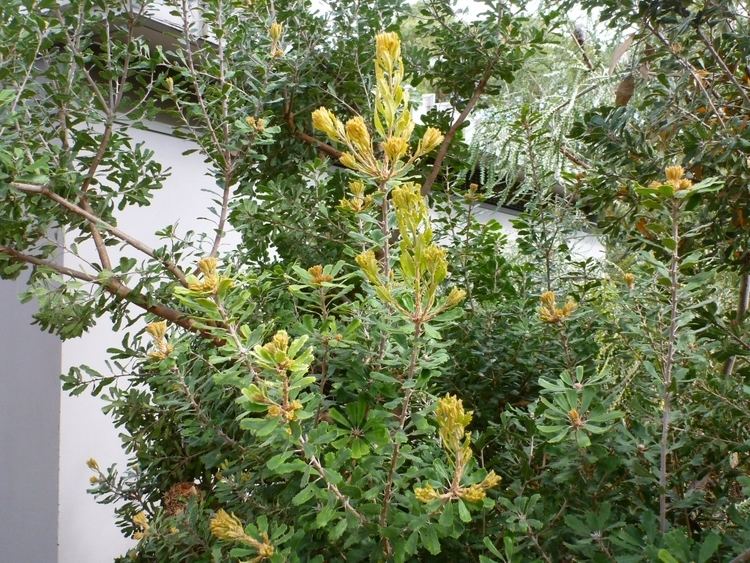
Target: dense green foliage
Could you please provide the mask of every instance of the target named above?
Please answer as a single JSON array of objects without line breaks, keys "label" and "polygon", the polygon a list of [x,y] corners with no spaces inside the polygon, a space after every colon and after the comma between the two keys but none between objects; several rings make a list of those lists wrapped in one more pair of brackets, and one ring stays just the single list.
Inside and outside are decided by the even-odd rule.
[{"label": "dense green foliage", "polygon": [[[106,315],[124,335],[120,349],[110,350],[113,374],[81,366],[62,377],[65,391],[102,396],[131,461],[126,468],[90,460],[92,495],[115,508],[119,528],[138,542],[122,560],[147,561],[702,561],[750,558],[750,339],[748,312],[750,241],[748,14],[740,2],[623,2],[612,0],[549,3],[530,15],[520,2],[487,1],[487,11],[470,20],[459,18],[449,0],[337,2],[323,15],[302,0],[174,3],[177,30],[157,42],[146,32],[149,10],[106,0],[7,0],[0,8],[0,274],[9,279],[32,267],[26,298],[39,299],[38,324],[63,338],[77,337]],[[148,205],[169,174],[148,147],[133,142],[132,132],[154,118],[169,122],[201,152],[216,184],[216,231],[185,233],[175,221],[152,226],[163,244],[153,249],[116,228],[118,214],[126,207]],[[414,124],[408,95],[432,89],[455,110],[434,110]],[[596,10],[593,40],[571,29],[566,10],[575,4]],[[524,205],[510,233],[485,215],[498,201]],[[604,246],[603,257],[584,257],[575,243],[584,229],[596,235]],[[236,249],[221,243],[230,224],[242,237]],[[470,144],[465,137],[469,117],[483,120]],[[60,266],[60,249],[75,260]]]}]

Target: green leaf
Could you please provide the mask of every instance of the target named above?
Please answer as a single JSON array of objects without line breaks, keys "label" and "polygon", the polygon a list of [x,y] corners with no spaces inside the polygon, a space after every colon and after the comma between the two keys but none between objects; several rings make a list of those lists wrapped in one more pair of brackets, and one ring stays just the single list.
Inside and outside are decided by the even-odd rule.
[{"label": "green leaf", "polygon": [[468,509],[462,500],[459,498],[457,502],[459,517],[462,522],[467,523],[471,521],[472,519],[471,515]]},{"label": "green leaf", "polygon": [[433,555],[438,555],[441,551],[441,546],[436,532],[434,526],[428,525],[419,530],[419,535],[423,546]]}]

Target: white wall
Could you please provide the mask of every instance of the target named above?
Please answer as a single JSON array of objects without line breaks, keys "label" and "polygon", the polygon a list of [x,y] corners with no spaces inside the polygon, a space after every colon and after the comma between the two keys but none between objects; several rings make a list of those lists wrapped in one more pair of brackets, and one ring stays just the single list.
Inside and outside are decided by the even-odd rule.
[{"label": "white wall", "polygon": [[[86,395],[71,397],[63,393],[61,403],[60,428],[59,563],[103,563],[125,553],[133,542],[123,537],[114,524],[112,505],[98,505],[86,491],[91,473],[84,463],[93,456],[103,468],[115,462],[124,470],[126,459],[120,447],[120,440],[110,418],[101,413],[103,400]],[[146,208],[138,207],[127,209],[120,217],[118,226],[153,247],[160,246],[153,232],[171,223],[179,221],[178,234],[191,229],[212,232],[213,225],[197,217],[206,217],[211,195],[202,190],[214,187],[212,179],[205,174],[206,166],[198,153],[183,157],[182,152],[192,147],[190,143],[162,133],[135,131],[130,132],[135,140],[145,141],[147,147],[155,151],[157,160],[173,170],[163,190],[156,192],[152,205]],[[64,342],[62,346],[62,373],[71,367],[83,363],[103,373],[108,373],[105,363],[107,348],[119,345],[122,335],[114,332],[107,318],[103,318],[85,336]],[[236,243],[237,238],[230,233],[225,239],[224,249]],[[80,254],[96,260],[93,248],[87,248]],[[122,253],[112,246],[110,253],[115,263]],[[79,260],[68,255],[66,264],[76,266]],[[129,249],[125,254],[136,257]],[[156,124],[155,128],[166,129]]]}]

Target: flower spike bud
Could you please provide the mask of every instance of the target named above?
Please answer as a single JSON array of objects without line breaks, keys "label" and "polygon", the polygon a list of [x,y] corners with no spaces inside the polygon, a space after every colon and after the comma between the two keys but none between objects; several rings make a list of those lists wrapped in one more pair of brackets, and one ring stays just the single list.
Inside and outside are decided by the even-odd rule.
[{"label": "flower spike bud", "polygon": [[420,141],[417,151],[417,156],[422,156],[427,154],[436,148],[443,142],[444,136],[438,129],[432,127],[428,127]]},{"label": "flower spike bud", "polygon": [[341,132],[343,131],[343,126],[333,112],[322,106],[312,113],[312,120],[314,128],[324,133],[330,138],[337,141],[342,140]]},{"label": "flower spike bud", "polygon": [[371,152],[371,141],[370,136],[363,118],[361,116],[357,116],[348,120],[345,127],[347,138],[358,151],[365,154]]},{"label": "flower spike bud", "polygon": [[283,25],[277,22],[273,22],[269,29],[269,35],[274,42],[278,42],[281,38],[283,31]]}]

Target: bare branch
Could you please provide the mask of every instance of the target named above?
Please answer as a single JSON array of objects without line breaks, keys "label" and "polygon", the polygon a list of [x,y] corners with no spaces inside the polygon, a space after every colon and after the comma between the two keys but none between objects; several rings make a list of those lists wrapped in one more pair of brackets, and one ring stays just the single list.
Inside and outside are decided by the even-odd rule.
[{"label": "bare branch", "polygon": [[153,303],[145,296],[133,290],[114,277],[105,278],[101,279],[89,273],[74,269],[30,255],[25,254],[15,249],[0,245],[0,253],[5,254],[18,261],[50,269],[62,275],[98,285],[116,297],[127,301],[159,317],[169,321],[190,331],[195,332],[214,341],[215,337],[197,326],[191,318],[176,309],[157,303]]},{"label": "bare branch", "polygon": [[476,86],[472,95],[461,112],[444,137],[443,141],[437,151],[431,171],[421,188],[421,193],[426,196],[432,191],[432,187],[439,175],[444,160],[447,155],[450,145],[457,132],[468,116],[474,108],[484,92],[491,77],[496,60],[494,58],[488,65]]},{"label": "bare branch", "polygon": [[22,192],[43,195],[90,222],[94,226],[102,228],[130,246],[140,251],[163,264],[166,268],[183,286],[187,286],[186,276],[182,271],[173,261],[157,256],[154,249],[90,212],[52,191],[46,186],[14,182],[9,185]]}]

